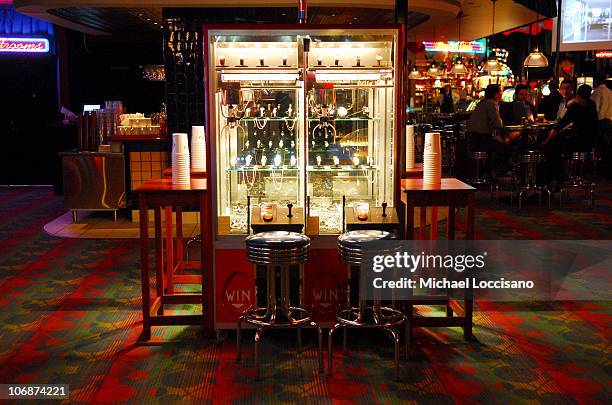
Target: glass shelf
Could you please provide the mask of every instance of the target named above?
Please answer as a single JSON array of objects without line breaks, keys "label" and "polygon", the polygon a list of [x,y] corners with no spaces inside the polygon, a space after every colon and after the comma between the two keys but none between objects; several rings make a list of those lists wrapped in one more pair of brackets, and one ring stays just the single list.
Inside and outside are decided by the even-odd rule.
[{"label": "glass shelf", "polygon": [[272,117],[265,117],[261,118],[240,118],[239,120],[243,122],[253,122],[257,121],[259,122],[266,121],[277,122],[292,121],[296,121],[296,118],[292,118]]},{"label": "glass shelf", "polygon": [[[358,122],[365,121],[363,122],[372,121],[379,121],[383,119],[381,118],[364,118],[357,117],[353,118],[329,118],[328,121],[347,122]],[[320,118],[308,118],[308,121],[320,121]]]},{"label": "glass shelf", "polygon": [[278,167],[272,166],[236,166],[234,167],[226,168],[225,171],[226,173],[243,172],[243,171],[248,172],[282,172],[280,171],[289,172],[299,172],[299,167],[282,166]]},{"label": "glass shelf", "polygon": [[359,172],[363,173],[364,171],[369,172],[376,171],[379,169],[375,166],[368,166],[362,165],[357,167],[350,165],[339,165],[338,167],[329,165],[313,166],[312,165],[307,167],[307,170],[314,173],[329,172]]}]

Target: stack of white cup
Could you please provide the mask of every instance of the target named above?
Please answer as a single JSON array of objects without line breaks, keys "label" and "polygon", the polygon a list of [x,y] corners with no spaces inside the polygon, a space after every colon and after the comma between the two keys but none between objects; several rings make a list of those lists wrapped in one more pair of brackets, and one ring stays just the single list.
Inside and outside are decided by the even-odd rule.
[{"label": "stack of white cup", "polygon": [[190,184],[190,157],[188,143],[188,135],[185,133],[174,133],[173,135],[172,156],[172,183],[178,185]]},{"label": "stack of white cup", "polygon": [[426,133],[425,136],[423,174],[423,184],[436,185],[441,183],[441,176],[442,172],[441,165],[442,161],[441,152],[441,144],[440,133]]},{"label": "stack of white cup", "polygon": [[205,134],[205,130],[204,126],[192,126],[191,149],[191,166],[192,170],[197,171],[206,171],[206,155]]},{"label": "stack of white cup", "polygon": [[415,148],[414,129],[414,125],[406,125],[406,169],[414,169],[415,165]]}]

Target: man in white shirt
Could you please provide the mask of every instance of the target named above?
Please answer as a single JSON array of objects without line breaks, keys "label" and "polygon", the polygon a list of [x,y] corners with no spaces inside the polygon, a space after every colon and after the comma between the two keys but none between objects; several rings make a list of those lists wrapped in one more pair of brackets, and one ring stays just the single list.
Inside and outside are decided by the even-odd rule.
[{"label": "man in white shirt", "polygon": [[590,97],[596,106],[598,117],[598,127],[596,144],[598,153],[602,158],[607,169],[607,177],[612,180],[612,88],[612,80],[604,80],[603,74],[597,74],[595,78],[597,85]]}]

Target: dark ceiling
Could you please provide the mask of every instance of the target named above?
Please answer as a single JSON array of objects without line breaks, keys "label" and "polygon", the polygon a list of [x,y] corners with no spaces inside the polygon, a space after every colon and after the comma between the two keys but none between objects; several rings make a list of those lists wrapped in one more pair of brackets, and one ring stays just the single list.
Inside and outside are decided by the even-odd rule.
[{"label": "dark ceiling", "polygon": [[[185,12],[196,12],[201,15],[209,22],[228,23],[291,23],[296,22],[297,14],[297,8],[239,8],[181,9],[163,10],[159,8],[82,8],[72,7],[48,10],[50,13],[62,18],[106,33],[113,34],[150,33],[161,29],[163,22],[163,15],[170,10],[171,14]],[[388,9],[364,8],[343,8],[313,7],[308,9],[308,22],[314,24],[385,24],[394,22],[394,10]],[[415,12],[408,12],[408,28],[412,28],[426,21],[430,17],[424,14]]]}]

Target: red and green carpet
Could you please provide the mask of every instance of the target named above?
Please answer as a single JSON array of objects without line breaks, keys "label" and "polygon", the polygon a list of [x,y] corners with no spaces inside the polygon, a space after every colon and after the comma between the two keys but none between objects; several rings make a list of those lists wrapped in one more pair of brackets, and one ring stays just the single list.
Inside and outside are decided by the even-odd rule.
[{"label": "red and green carpet", "polygon": [[[196,327],[155,328],[152,341],[144,344],[138,340],[141,330],[139,256],[138,240],[61,239],[48,236],[41,230],[44,224],[62,212],[61,199],[45,188],[0,189],[0,383],[69,383],[71,403],[298,403],[302,404],[455,403],[609,404],[611,381],[610,335],[612,315],[610,302],[590,302],[477,304],[474,323],[477,342],[464,343],[458,329],[419,330],[417,336],[418,343],[409,361],[401,360],[402,382],[393,382],[392,346],[384,335],[353,332],[350,343],[351,355],[344,358],[337,349],[333,378],[317,374],[313,333],[304,332],[309,349],[296,356],[294,340],[282,332],[272,332],[263,340],[263,381],[254,382],[251,336],[247,334],[246,357],[242,364],[236,364],[234,338],[220,342],[201,338]],[[476,228],[479,239],[609,239],[612,228],[612,186],[602,185],[595,210],[582,209],[578,203],[562,210],[531,207],[521,211],[479,197]]]}]

